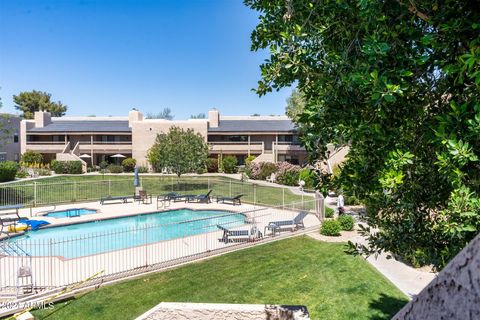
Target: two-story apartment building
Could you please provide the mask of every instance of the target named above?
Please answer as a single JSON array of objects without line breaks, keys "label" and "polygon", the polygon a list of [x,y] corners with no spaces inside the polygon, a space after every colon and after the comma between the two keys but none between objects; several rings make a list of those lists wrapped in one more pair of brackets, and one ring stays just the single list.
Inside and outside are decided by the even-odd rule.
[{"label": "two-story apartment building", "polygon": [[0,161],[19,161],[20,157],[20,117],[10,114],[0,114]]},{"label": "two-story apartment building", "polygon": [[64,117],[58,118],[52,117],[46,112],[36,112],[33,120],[22,120],[20,128],[21,140],[21,153],[30,150],[42,153],[46,162],[53,159],[64,160],[82,160],[87,164],[97,165],[103,160],[113,162],[112,155],[119,155],[136,158],[138,164],[147,165],[146,155],[148,151],[153,144],[158,133],[167,133],[170,127],[175,126],[186,129],[190,128],[202,135],[210,147],[210,154],[213,158],[219,154],[236,156],[241,165],[247,155],[257,155],[257,161],[267,161],[271,162],[288,161],[296,164],[304,162],[306,155],[305,151],[298,142],[298,137],[292,121],[284,116],[221,116],[217,110],[210,110],[206,119],[171,120],[157,119],[145,119],[140,111],[132,110],[127,117]]}]

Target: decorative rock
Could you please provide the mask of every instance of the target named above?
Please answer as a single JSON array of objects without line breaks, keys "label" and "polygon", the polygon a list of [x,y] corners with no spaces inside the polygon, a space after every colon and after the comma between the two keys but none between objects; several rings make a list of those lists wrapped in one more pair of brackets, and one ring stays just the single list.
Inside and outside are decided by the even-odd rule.
[{"label": "decorative rock", "polygon": [[137,318],[137,320],[183,320],[187,319],[206,320],[275,320],[310,320],[306,307],[302,306],[294,306],[239,304],[215,304],[193,303],[164,303],[164,301],[146,313]]}]

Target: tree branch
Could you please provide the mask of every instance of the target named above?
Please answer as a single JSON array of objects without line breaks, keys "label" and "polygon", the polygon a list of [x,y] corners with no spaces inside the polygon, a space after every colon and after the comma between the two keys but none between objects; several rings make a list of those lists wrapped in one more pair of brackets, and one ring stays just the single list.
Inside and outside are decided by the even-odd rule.
[{"label": "tree branch", "polygon": [[[419,11],[412,0],[410,0],[410,5],[408,5],[408,10],[419,18],[427,22],[430,20],[429,16]],[[404,6],[406,6],[407,5],[400,0],[397,0],[398,3]]]}]

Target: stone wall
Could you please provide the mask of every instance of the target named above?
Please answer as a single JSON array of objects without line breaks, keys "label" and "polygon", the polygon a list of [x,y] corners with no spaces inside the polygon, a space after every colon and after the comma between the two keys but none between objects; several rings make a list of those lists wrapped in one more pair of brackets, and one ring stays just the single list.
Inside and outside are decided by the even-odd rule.
[{"label": "stone wall", "polygon": [[397,313],[393,319],[433,319],[456,319],[467,320],[480,319],[480,233],[476,238],[469,243],[439,274],[432,282],[401,310]]}]

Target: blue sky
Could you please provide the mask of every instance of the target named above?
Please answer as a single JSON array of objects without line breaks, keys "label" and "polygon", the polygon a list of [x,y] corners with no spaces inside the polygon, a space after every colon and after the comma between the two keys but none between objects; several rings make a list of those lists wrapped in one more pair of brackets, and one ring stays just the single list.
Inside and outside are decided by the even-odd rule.
[{"label": "blue sky", "polygon": [[86,1],[0,0],[0,95],[3,105],[1,112],[15,112],[11,95],[34,89],[50,92],[54,101],[60,100],[69,107],[67,115],[125,115],[133,106],[145,112],[155,112],[167,107],[171,108],[176,120],[187,118],[192,114],[204,113],[215,106],[223,115],[274,114],[283,114],[286,99],[291,92],[290,88],[260,98],[252,91],[260,77],[259,65],[267,56],[266,52],[250,52],[250,34],[257,22],[257,13],[244,6],[241,0],[101,1]]}]

